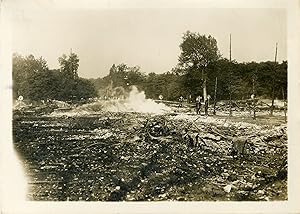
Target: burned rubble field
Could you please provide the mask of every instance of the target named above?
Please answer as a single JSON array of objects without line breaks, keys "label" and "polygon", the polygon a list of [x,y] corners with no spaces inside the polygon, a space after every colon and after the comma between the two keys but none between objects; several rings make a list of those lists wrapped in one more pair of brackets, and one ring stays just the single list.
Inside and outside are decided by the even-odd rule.
[{"label": "burned rubble field", "polygon": [[[22,160],[28,180],[29,191],[28,200],[65,201],[163,201],[167,200],[186,201],[250,201],[287,200],[287,145],[286,124],[268,125],[260,125],[248,123],[241,123],[209,117],[190,115],[181,116],[175,113],[156,115],[138,113],[104,112],[88,115],[55,117],[48,114],[26,114],[14,111],[13,126],[14,146]],[[232,142],[221,136],[245,136],[248,140],[242,154],[235,152]]]}]

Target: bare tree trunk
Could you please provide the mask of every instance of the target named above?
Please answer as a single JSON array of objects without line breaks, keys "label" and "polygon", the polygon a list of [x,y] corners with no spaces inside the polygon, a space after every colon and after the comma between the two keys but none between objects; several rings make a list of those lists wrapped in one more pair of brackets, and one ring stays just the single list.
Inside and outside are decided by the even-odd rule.
[{"label": "bare tree trunk", "polygon": [[214,98],[214,104],[213,111],[213,115],[216,115],[216,102],[217,88],[217,76],[215,82]]},{"label": "bare tree trunk", "polygon": [[206,70],[204,70],[207,68],[202,69],[202,78],[203,84],[202,82],[203,96],[204,102],[207,98],[207,94],[206,81],[207,83],[206,72],[205,74]]},{"label": "bare tree trunk", "polygon": [[204,77],[203,84],[203,92],[204,102],[207,98],[207,94],[206,81],[207,83],[206,77]]}]

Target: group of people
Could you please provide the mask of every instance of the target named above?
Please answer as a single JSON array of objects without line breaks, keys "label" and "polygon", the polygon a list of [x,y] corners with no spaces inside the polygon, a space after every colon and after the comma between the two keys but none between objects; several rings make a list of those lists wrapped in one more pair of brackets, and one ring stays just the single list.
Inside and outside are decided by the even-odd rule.
[{"label": "group of people", "polygon": [[[201,114],[201,107],[202,103],[201,102],[203,98],[200,95],[196,97],[196,114]],[[208,95],[206,99],[204,101],[204,109],[205,115],[208,115],[208,109],[210,96]]]},{"label": "group of people", "polygon": [[[209,94],[205,100],[204,99],[204,97],[203,99],[200,95],[196,97],[196,114],[201,114],[202,105],[202,101],[204,101],[204,108],[205,115],[208,115],[208,109],[210,97],[210,96]],[[182,107],[183,100],[184,100],[182,96],[179,99],[180,105],[179,103],[179,107]]]}]

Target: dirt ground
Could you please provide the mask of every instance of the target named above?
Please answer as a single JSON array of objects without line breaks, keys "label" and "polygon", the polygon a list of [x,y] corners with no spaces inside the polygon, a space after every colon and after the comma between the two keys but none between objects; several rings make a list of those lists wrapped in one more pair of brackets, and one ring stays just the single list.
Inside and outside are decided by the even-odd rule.
[{"label": "dirt ground", "polygon": [[230,119],[226,116],[199,116],[188,108],[162,114],[153,114],[130,112],[101,112],[77,115],[57,115],[53,114],[54,109],[14,110],[13,125],[14,146],[21,158],[29,178],[29,187],[28,200],[67,201],[163,201],[167,200],[190,201],[262,201],[287,200],[287,127],[283,116],[270,116],[259,115],[255,121],[250,116],[234,116]]}]

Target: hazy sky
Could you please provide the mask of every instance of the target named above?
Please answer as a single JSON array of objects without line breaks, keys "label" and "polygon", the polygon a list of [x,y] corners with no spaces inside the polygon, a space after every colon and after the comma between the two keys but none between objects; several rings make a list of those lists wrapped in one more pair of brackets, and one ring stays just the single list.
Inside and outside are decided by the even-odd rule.
[{"label": "hazy sky", "polygon": [[80,57],[79,75],[83,77],[94,77],[105,76],[113,63],[117,64],[125,63],[131,66],[139,65],[142,72],[147,73],[151,72],[160,73],[168,71],[177,64],[180,52],[179,45],[182,40],[182,34],[188,30],[208,35],[209,34],[216,38],[220,52],[225,57],[229,57],[229,34],[232,33],[232,58],[240,62],[274,60],[275,48],[275,43],[278,42],[278,61],[287,60],[286,13],[284,9],[213,9],[209,8],[181,9],[140,9],[108,9],[86,10],[48,10],[36,12],[24,11],[14,18],[13,25],[13,51],[26,55],[31,53],[37,57],[41,56],[46,59],[50,68],[58,68],[58,57],[65,53],[69,53],[71,48]]}]

